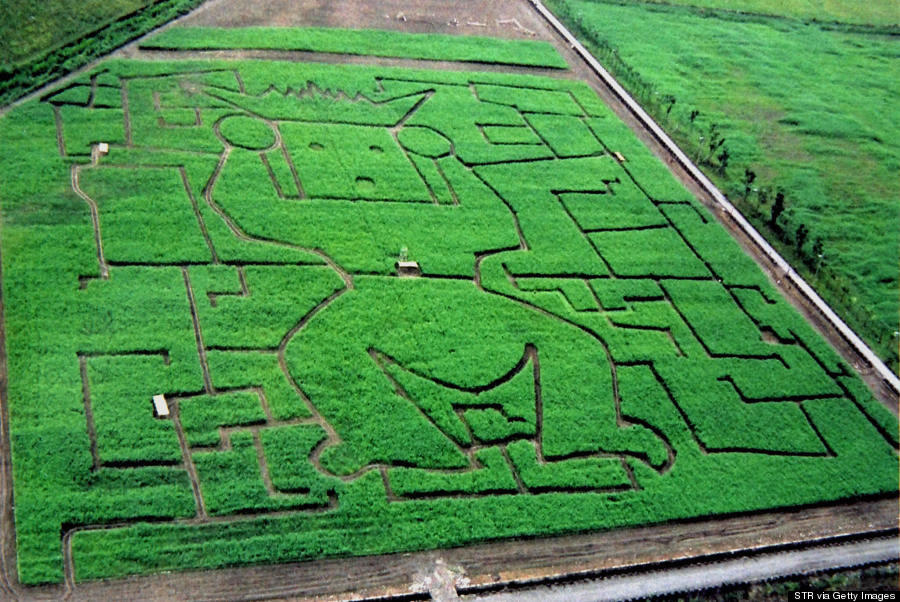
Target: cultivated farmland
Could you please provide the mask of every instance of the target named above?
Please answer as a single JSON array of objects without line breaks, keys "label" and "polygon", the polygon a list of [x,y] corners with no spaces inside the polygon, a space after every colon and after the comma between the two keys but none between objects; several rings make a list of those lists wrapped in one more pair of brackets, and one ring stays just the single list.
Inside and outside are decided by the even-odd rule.
[{"label": "cultivated farmland", "polygon": [[874,0],[864,3],[857,3],[837,1],[797,0],[638,0],[645,4],[689,6],[703,10],[723,10],[733,13],[737,16],[783,16],[819,22],[827,25],[852,24],[856,25],[880,27],[900,26],[900,10],[892,0]]},{"label": "cultivated farmland", "polygon": [[78,4],[78,9],[73,11],[71,3],[59,0],[36,3],[12,1],[0,3],[0,105],[5,105],[102,56],[131,40],[187,12],[203,0],[87,0]]},{"label": "cultivated farmland", "polygon": [[570,23],[621,81],[772,242],[791,259],[796,268],[893,369],[897,370],[898,263],[900,259],[900,181],[897,177],[900,155],[896,97],[900,96],[897,35],[900,19],[897,2],[842,3],[682,0],[668,3],[608,0],[552,0],[548,4]]},{"label": "cultivated farmland", "polygon": [[0,64],[12,64],[41,53],[49,49],[78,38],[111,20],[139,9],[148,4],[148,0],[117,0],[101,2],[96,0],[89,0],[83,3],[78,11],[72,11],[70,6],[64,2],[51,0],[33,5],[28,3],[6,2],[0,7],[0,32],[2,36],[0,43]]},{"label": "cultivated farmland", "polygon": [[[113,60],[11,112],[0,123],[3,182],[3,290],[9,378],[8,388],[19,578],[29,584],[162,571],[427,549],[501,538],[612,528],[885,494],[897,491],[897,420],[775,290],[758,267],[583,82],[515,74],[239,60],[173,60]],[[540,66],[559,67],[540,44],[530,47]]]}]

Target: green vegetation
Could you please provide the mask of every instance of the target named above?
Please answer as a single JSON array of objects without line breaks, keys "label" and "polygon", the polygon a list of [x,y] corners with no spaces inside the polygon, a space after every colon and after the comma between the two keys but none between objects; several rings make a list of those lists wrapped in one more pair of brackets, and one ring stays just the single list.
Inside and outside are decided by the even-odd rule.
[{"label": "green vegetation", "polygon": [[81,67],[155,28],[189,12],[203,0],[117,0],[111,1],[89,0],[76,6],[62,0],[34,3],[15,0],[0,4],[0,106],[4,106],[54,80]]},{"label": "green vegetation", "polygon": [[[900,164],[900,133],[894,115],[898,88],[896,25],[900,19],[896,3],[718,2],[624,2],[600,0],[555,0],[549,4],[566,20],[599,58],[758,227],[783,252],[820,293],[887,362],[897,368],[898,266],[900,242],[897,168]],[[860,20],[891,28],[856,29],[770,16],[748,15],[734,10],[785,14],[825,20],[846,18],[851,11]]]},{"label": "green vegetation", "polygon": [[[681,5],[704,9],[732,11],[741,14],[779,16],[784,16],[813,21],[896,27],[900,25],[900,8],[891,0],[877,0],[863,3],[855,2],[804,0],[642,0],[645,4]],[[619,3],[627,3],[631,0],[625,0]]]},{"label": "green vegetation", "polygon": [[[275,144],[276,140],[275,132],[265,123],[246,116],[239,115],[225,117],[219,124],[219,135],[231,145],[249,150],[266,150]],[[187,123],[182,125],[192,125]]]},{"label": "green vegetation", "polygon": [[219,427],[225,427],[251,425],[265,422],[266,418],[259,395],[252,392],[233,392],[214,396],[204,395],[182,400],[179,405],[181,426],[184,430],[188,445],[193,447],[218,445],[220,438]]},{"label": "green vegetation", "polygon": [[[845,363],[779,295],[758,268],[582,82],[518,75],[278,62],[272,61],[112,61],[0,119],[3,287],[18,568],[22,583],[62,582],[67,565],[76,581],[152,572],[424,549],[500,538],[545,535],[894,494],[898,488],[896,417],[878,403]],[[400,277],[400,260],[418,262],[421,277]],[[171,416],[155,416],[152,398],[163,394]]]},{"label": "green vegetation", "polygon": [[51,1],[36,3],[13,0],[0,5],[0,64],[11,64],[20,62],[49,49],[65,44],[110,22],[151,4],[153,0],[88,0],[75,6],[63,1]]},{"label": "green vegetation", "polygon": [[221,29],[198,27],[180,27],[170,29],[140,44],[143,49],[172,50],[206,50],[229,49],[288,50],[450,61],[465,61],[566,69],[567,65],[549,42],[435,34],[412,34],[381,30],[363,30],[328,28],[270,28],[254,27]]}]

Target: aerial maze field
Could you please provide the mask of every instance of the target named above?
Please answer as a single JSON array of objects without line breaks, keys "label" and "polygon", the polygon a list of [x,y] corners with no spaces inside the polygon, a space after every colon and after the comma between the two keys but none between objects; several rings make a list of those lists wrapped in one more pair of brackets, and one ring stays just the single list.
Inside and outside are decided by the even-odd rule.
[{"label": "aerial maze field", "polygon": [[[3,287],[18,571],[22,583],[60,582],[154,572],[427,549],[495,539],[575,532],[884,495],[897,490],[897,420],[778,293],[759,268],[585,83],[562,77],[253,60],[114,60],[11,111],[0,123],[2,196]],[[560,58],[534,43],[549,68]]]}]

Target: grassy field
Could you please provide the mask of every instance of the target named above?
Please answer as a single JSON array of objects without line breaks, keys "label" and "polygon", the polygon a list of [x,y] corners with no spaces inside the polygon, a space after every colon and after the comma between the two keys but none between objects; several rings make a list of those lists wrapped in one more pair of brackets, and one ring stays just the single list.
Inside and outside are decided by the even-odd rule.
[{"label": "grassy field", "polygon": [[750,19],[723,11],[698,13],[688,8],[651,4],[561,0],[553,4],[593,43],[595,50],[684,147],[722,186],[730,197],[781,247],[827,300],[890,363],[897,364],[898,269],[900,253],[900,179],[900,130],[895,119],[900,77],[897,59],[900,46],[894,37],[824,30],[817,25],[777,18]]},{"label": "grassy field", "polygon": [[[507,537],[545,535],[784,507],[897,492],[897,420],[776,291],[754,263],[583,82],[520,75],[301,63],[172,60],[106,62],[76,81],[11,111],[0,122],[3,285],[18,568],[23,583],[60,582],[71,565],[77,580],[164,571],[434,548]],[[420,277],[399,277],[398,260],[417,261]],[[163,394],[169,415],[155,416],[153,397]]]},{"label": "grassy field", "polygon": [[150,4],[152,0],[86,0],[78,3],[77,7],[70,2],[59,0],[51,0],[43,2],[29,2],[22,0],[10,0],[0,4],[0,64],[14,64],[28,59],[49,49],[78,38],[110,21]]},{"label": "grassy field", "polygon": [[567,68],[565,61],[548,41],[506,40],[469,36],[401,33],[382,30],[356,30],[325,28],[253,28],[221,29],[197,27],[180,27],[168,30],[144,42],[141,48],[165,50],[210,50],[219,49],[290,50],[437,60],[480,62],[498,64],[523,65],[563,69]]},{"label": "grassy field", "polygon": [[875,0],[868,2],[849,2],[845,0],[648,0],[644,3],[664,5],[679,5],[705,9],[721,10],[796,18],[806,20],[814,20],[826,23],[831,22],[877,26],[900,26],[900,6],[892,0]]},{"label": "grassy field", "polygon": [[134,39],[184,14],[199,4],[203,0],[157,0],[153,2],[129,0],[102,2],[91,0],[76,5],[58,1],[31,3],[16,0],[0,3],[0,28],[3,34],[0,38],[0,106],[5,106],[60,77],[72,72]]}]

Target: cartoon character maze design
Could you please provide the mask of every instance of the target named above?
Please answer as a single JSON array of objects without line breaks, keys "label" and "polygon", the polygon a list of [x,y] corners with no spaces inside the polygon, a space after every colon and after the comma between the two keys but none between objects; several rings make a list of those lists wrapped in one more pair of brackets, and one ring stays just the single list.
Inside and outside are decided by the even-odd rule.
[{"label": "cartoon character maze design", "polygon": [[[77,353],[94,470],[120,470],[157,465],[188,473],[198,517],[291,509],[322,511],[338,507],[344,488],[369,472],[379,473],[389,503],[424,497],[533,495],[548,492],[639,492],[649,481],[676,477],[683,459],[735,454],[777,458],[831,457],[840,452],[822,422],[829,411],[852,412],[897,444],[863,399],[851,392],[849,371],[773,291],[759,270],[586,86],[565,80],[393,71],[374,76],[371,70],[321,66],[263,67],[247,64],[145,74],[123,62],[44,98],[55,113],[60,154],[71,159],[72,190],[91,208],[97,271],[81,276],[79,299],[96,310]],[[131,293],[148,290],[159,313],[139,315],[128,307]],[[400,261],[416,263],[411,274],[398,272]]]}]

